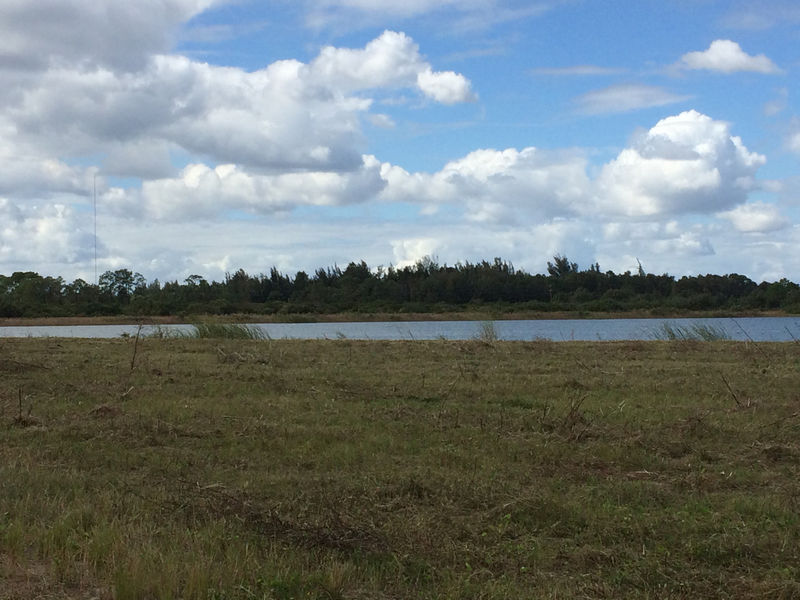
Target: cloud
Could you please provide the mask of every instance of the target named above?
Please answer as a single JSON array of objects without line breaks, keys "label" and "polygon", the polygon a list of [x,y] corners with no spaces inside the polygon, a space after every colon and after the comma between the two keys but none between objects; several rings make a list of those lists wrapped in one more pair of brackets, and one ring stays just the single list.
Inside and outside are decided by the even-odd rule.
[{"label": "cloud", "polygon": [[[763,157],[749,151],[726,124],[692,111],[663,120],[639,136],[612,161],[595,171],[583,151],[515,148],[466,151],[434,173],[412,172],[365,154],[364,126],[394,126],[391,117],[373,111],[378,103],[416,96],[445,105],[476,99],[471,83],[463,74],[435,68],[410,36],[388,30],[359,48],[326,47],[309,60],[279,60],[254,71],[210,65],[170,53],[180,26],[212,4],[210,0],[143,0],[133,3],[9,0],[0,5],[0,163],[0,257],[5,271],[34,269],[44,273],[92,278],[91,188],[99,164],[98,188],[100,269],[128,267],[163,280],[198,272],[220,279],[227,270],[243,268],[256,274],[274,265],[288,271],[363,258],[371,264],[413,261],[432,253],[449,262],[501,256],[534,271],[559,251],[585,266],[596,258],[633,256],[678,273],[694,268],[714,252],[721,265],[737,242],[746,245],[737,255],[760,265],[773,249],[761,249],[765,236],[737,236],[737,227],[769,232],[774,241],[796,247],[796,228],[779,227],[782,217],[765,204],[746,202]],[[346,19],[358,14],[375,20],[443,16],[450,32],[536,14],[553,5],[496,0],[382,2],[362,0],[332,0],[315,6]],[[663,105],[685,99],[653,86],[617,86],[582,97],[587,106],[601,112]],[[183,39],[217,40],[231,33],[229,28],[191,28],[182,29]],[[603,76],[621,71],[585,66],[537,74]],[[706,215],[707,227],[689,225],[696,213]],[[619,224],[618,237],[602,230],[609,220]],[[143,184],[111,180],[111,176],[143,178]],[[772,270],[789,269],[795,260],[788,256]]]},{"label": "cloud", "polygon": [[387,3],[381,0],[320,0],[310,4],[316,9],[312,12],[322,19],[326,14],[329,18],[343,10],[359,11],[365,13],[380,13],[397,17],[407,18],[446,8],[459,7],[466,10],[473,9],[483,3],[475,0],[466,0],[462,1],[456,0],[410,0],[403,2],[397,2]]},{"label": "cloud", "polygon": [[651,244],[650,251],[658,254],[676,257],[691,257],[710,256],[716,253],[714,248],[710,240],[693,232],[686,232],[680,234],[677,238],[657,241]]},{"label": "cloud", "polygon": [[580,113],[591,115],[622,113],[647,108],[662,106],[684,101],[691,97],[673,94],[659,87],[639,84],[624,84],[593,91],[578,97],[575,102]]},{"label": "cloud", "polygon": [[44,69],[54,66],[88,69],[103,67],[129,71],[142,68],[153,54],[165,52],[171,48],[174,34],[180,24],[211,6],[215,0],[137,0],[133,3],[101,0],[4,0],[0,6],[0,68],[25,69]]},{"label": "cloud", "polygon": [[744,203],[755,184],[755,174],[766,158],[748,150],[739,138],[731,134],[730,125],[694,111],[688,111],[660,121],[649,130],[638,134],[632,144],[603,166],[593,180],[588,176],[586,156],[576,151],[546,151],[535,148],[497,150],[485,149],[472,152],[460,159],[451,161],[436,173],[409,173],[400,167],[383,163],[380,176],[388,183],[379,196],[384,201],[424,204],[426,214],[440,214],[446,208],[459,211],[467,220],[486,223],[532,223],[565,218],[607,218],[623,217],[641,221],[650,218],[673,218],[677,215],[700,214],[712,215]]},{"label": "cloud", "polygon": [[791,133],[787,141],[787,146],[790,151],[800,154],[800,122],[796,122],[794,127],[795,131]]},{"label": "cloud", "polygon": [[440,241],[434,238],[412,238],[410,239],[395,240],[391,243],[392,247],[393,261],[394,266],[401,268],[408,266],[412,266],[425,257],[438,257],[438,252],[445,249]]},{"label": "cloud", "polygon": [[216,44],[233,39],[249,36],[262,32],[268,25],[269,21],[251,21],[253,22],[230,24],[198,25],[196,24],[187,26],[183,28],[180,34],[180,40],[181,44],[188,42],[195,43]]},{"label": "cloud", "polygon": [[460,159],[449,162],[437,174],[409,173],[400,167],[384,164],[380,172],[388,185],[381,195],[383,201],[419,203],[429,205],[449,204],[458,206],[468,220],[480,222],[532,222],[576,213],[581,202],[585,201],[590,184],[586,172],[586,160],[582,154],[575,152],[549,152],[530,147],[519,151],[515,149],[498,150],[486,149],[474,151]]},{"label": "cloud", "polygon": [[9,143],[10,137],[0,138],[0,195],[6,195],[18,198],[46,198],[58,193],[87,194],[90,187],[95,169],[74,167],[54,158],[46,158],[33,154],[29,154]]},{"label": "cloud", "polygon": [[745,233],[770,233],[788,227],[790,223],[786,218],[781,215],[775,205],[759,202],[740,205],[729,211],[722,212],[719,216],[728,220],[732,223],[736,230]]},{"label": "cloud", "polygon": [[[38,207],[15,203],[5,198],[0,198],[0,261],[5,265],[34,265],[51,264],[62,265],[88,261],[93,253],[93,235],[82,227],[75,212],[68,206],[58,203]],[[54,272],[61,271],[57,267]]]},{"label": "cloud", "polygon": [[[131,75],[102,70],[85,73],[65,69],[48,70],[16,95],[15,101],[0,105],[0,130],[5,122],[13,132],[9,142],[18,148],[29,148],[32,156],[99,154],[110,151],[131,155],[138,149],[167,145],[220,162],[233,162],[263,168],[290,168],[330,169],[355,168],[360,162],[360,114],[368,108],[370,101],[333,93],[303,78],[303,64],[285,61],[253,73],[200,64],[181,57],[163,56],[153,59],[146,70]],[[142,174],[141,164],[124,173],[124,162],[112,158],[113,170],[124,177]]]},{"label": "cloud", "polygon": [[[147,226],[109,216],[101,205],[98,231],[111,247],[100,255],[100,273],[109,268],[133,267],[149,279],[180,280],[195,272],[220,281],[226,272],[242,268],[253,274],[265,272],[273,265],[290,274],[300,269],[310,272],[319,267],[363,259],[372,266],[395,264],[402,258],[411,262],[427,254],[436,256],[440,262],[478,261],[498,255],[529,271],[542,272],[555,253],[564,253],[583,268],[599,260],[601,270],[635,271],[637,256],[648,272],[677,274],[740,272],[756,279],[790,277],[800,269],[800,260],[792,250],[800,240],[798,227],[783,228],[766,235],[743,235],[730,226],[723,227],[713,220],[703,226],[681,217],[659,221],[620,219],[616,235],[604,235],[603,226],[609,221],[602,213],[574,218],[510,223],[471,222],[446,211],[429,219],[411,218],[392,206],[393,219],[372,219],[376,206],[354,205],[343,215],[331,209],[317,209],[253,219],[216,219],[212,222],[187,220],[147,222]],[[50,272],[68,277],[91,278],[91,261],[84,263],[54,265]],[[24,263],[15,268],[6,262],[6,271],[26,269]]]},{"label": "cloud", "polygon": [[767,57],[763,54],[755,56],[749,55],[742,50],[738,43],[728,40],[714,40],[706,51],[690,52],[682,56],[678,67],[694,70],[709,70],[728,74],[736,72],[756,72],[766,74],[774,74],[782,71]]},{"label": "cloud", "polygon": [[162,140],[151,140],[144,138],[138,138],[127,143],[109,144],[107,153],[102,164],[102,173],[109,175],[115,175],[125,177],[136,177],[144,179],[153,179],[167,177],[173,175],[176,170],[172,163],[170,152],[170,144]]},{"label": "cloud", "polygon": [[718,238],[711,227],[687,223],[676,218],[665,221],[614,221],[601,225],[597,245],[597,257],[602,269],[608,268],[617,272],[636,271],[640,262],[647,273],[676,273],[676,265],[680,265],[681,273],[709,272],[708,267],[704,266],[711,257],[719,258],[715,245]]},{"label": "cloud", "polygon": [[787,88],[782,88],[777,90],[775,99],[764,104],[764,114],[767,116],[775,116],[787,109],[789,97],[789,93]]},{"label": "cloud", "polygon": [[464,102],[474,101],[477,97],[472,91],[469,81],[461,75],[451,71],[441,72],[433,72],[429,68],[417,74],[417,84],[420,90],[427,96],[438,102],[448,105]]},{"label": "cloud", "polygon": [[143,213],[150,219],[173,221],[214,218],[227,211],[244,211],[252,214],[271,215],[289,211],[300,206],[331,206],[362,202],[376,197],[386,185],[380,174],[381,164],[373,157],[365,155],[360,169],[341,173],[329,172],[302,172],[267,175],[250,173],[232,164],[223,164],[213,168],[203,164],[190,164],[183,169],[178,177],[145,181],[140,190],[111,189],[101,200],[121,216]]},{"label": "cloud", "polygon": [[[442,264],[470,261],[475,262],[498,256],[516,265],[533,272],[542,272],[554,255],[564,253],[584,268],[593,262],[596,255],[593,227],[583,222],[571,220],[560,220],[547,223],[525,223],[516,228],[500,227],[489,227],[481,223],[460,223],[444,229],[435,225],[422,225],[411,236],[389,236],[392,250],[393,264],[399,267],[411,265],[426,257],[432,257]],[[403,231],[397,230],[395,235]]]},{"label": "cloud", "polygon": [[743,203],[749,190],[754,187],[754,176],[757,170],[767,160],[759,154],[749,152],[738,137],[730,135],[730,125],[694,111],[689,111],[661,120],[652,128],[638,137],[633,146],[625,149],[613,160],[604,166],[597,181],[599,201],[604,210],[635,217],[689,213],[710,213]]},{"label": "cloud", "polygon": [[8,131],[7,142],[17,148],[28,148],[27,155],[42,157],[106,153],[105,165],[109,173],[125,176],[163,176],[169,173],[168,158],[171,150],[180,150],[215,163],[235,163],[251,169],[274,170],[343,171],[360,168],[363,145],[362,118],[373,104],[367,93],[413,88],[435,101],[450,104],[474,98],[469,81],[457,73],[435,71],[420,55],[417,45],[403,33],[385,32],[361,49],[324,48],[316,59],[308,64],[293,60],[278,61],[256,71],[219,67],[172,55],[156,55],[138,72],[119,72],[99,67],[88,71],[66,67],[50,68],[35,77],[10,77],[0,94],[7,94],[0,106],[0,131]]},{"label": "cloud", "polygon": [[728,28],[756,31],[763,31],[781,25],[800,23],[800,9],[793,0],[774,0],[768,3],[753,4],[749,2],[737,7],[723,18],[722,24]]},{"label": "cloud", "polygon": [[541,2],[522,2],[520,6],[504,6],[505,2],[482,2],[478,10],[467,12],[459,19],[454,20],[451,31],[458,34],[466,34],[484,30],[504,24],[519,22],[543,15],[553,9],[557,2]]},{"label": "cloud", "polygon": [[387,2],[383,0],[306,0],[306,25],[316,29],[339,29],[350,30],[387,23],[393,23],[426,16],[436,13],[439,18],[447,18],[447,26],[443,31],[460,34],[488,29],[499,24],[517,21],[541,15],[552,9],[555,3],[550,1],[528,2],[515,2],[511,0],[410,0],[402,2]]},{"label": "cloud", "polygon": [[369,115],[368,119],[371,124],[376,127],[383,129],[393,129],[396,125],[393,119],[389,116],[385,114],[380,113],[377,113]]},{"label": "cloud", "polygon": [[418,47],[411,38],[400,32],[386,31],[361,49],[336,48],[329,46],[322,49],[319,55],[309,66],[310,78],[315,81],[325,82],[330,87],[347,91],[381,88],[417,87],[426,96],[444,104],[470,101],[475,98],[468,80],[462,75],[451,72],[434,72],[429,64],[420,56]]}]

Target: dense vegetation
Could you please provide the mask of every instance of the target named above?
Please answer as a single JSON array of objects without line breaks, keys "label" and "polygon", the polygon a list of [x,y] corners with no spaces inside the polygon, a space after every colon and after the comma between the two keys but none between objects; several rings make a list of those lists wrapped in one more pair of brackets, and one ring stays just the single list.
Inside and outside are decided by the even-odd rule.
[{"label": "dense vegetation", "polygon": [[147,282],[141,274],[125,269],[104,272],[95,286],[79,278],[69,284],[59,277],[42,276],[34,272],[16,272],[9,276],[0,275],[0,317],[30,317],[88,315],[167,315],[244,313],[296,315],[306,313],[372,312],[411,313],[484,309],[545,312],[560,311],[610,312],[647,310],[657,314],[718,310],[747,311],[780,310],[800,313],[800,286],[786,279],[759,284],[740,274],[682,277],[648,274],[640,267],[637,273],[602,272],[597,264],[583,270],[562,255],[547,264],[547,274],[529,274],[498,258],[491,262],[461,263],[451,266],[426,259],[408,267],[371,269],[365,262],[351,263],[345,268],[319,268],[312,276],[302,271],[291,277],[273,267],[268,274],[251,275],[240,269],[220,282],[209,282],[199,275],[192,275],[183,282]]},{"label": "dense vegetation", "polygon": [[800,386],[800,345],[721,342],[388,342],[192,339],[0,339],[0,599],[43,598],[54,599],[313,600],[639,598],[800,598],[800,425],[797,391]]}]

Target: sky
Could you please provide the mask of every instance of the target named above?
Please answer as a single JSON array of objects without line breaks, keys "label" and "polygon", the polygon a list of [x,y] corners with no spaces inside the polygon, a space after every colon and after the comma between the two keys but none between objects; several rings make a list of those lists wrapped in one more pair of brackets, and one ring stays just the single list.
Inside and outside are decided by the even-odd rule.
[{"label": "sky", "polygon": [[598,262],[601,269],[686,275],[740,273],[757,281],[800,280],[800,7],[795,0],[433,0],[36,0],[0,0],[0,274],[25,271],[93,282],[99,272],[128,268],[149,280],[182,281],[193,273],[216,281],[241,268],[253,275],[275,268],[288,274],[364,260],[373,268],[410,265],[427,256],[444,265],[502,258],[529,272],[543,272],[554,255],[563,253],[583,269]]}]

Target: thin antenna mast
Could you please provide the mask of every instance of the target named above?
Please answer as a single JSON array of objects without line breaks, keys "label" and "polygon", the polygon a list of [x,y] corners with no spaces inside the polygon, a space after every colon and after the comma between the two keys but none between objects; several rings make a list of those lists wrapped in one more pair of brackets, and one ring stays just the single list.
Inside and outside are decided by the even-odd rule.
[{"label": "thin antenna mast", "polygon": [[94,224],[94,266],[95,284],[98,285],[99,283],[97,272],[97,213],[96,190],[96,182],[97,174],[95,171],[93,179],[93,202]]}]

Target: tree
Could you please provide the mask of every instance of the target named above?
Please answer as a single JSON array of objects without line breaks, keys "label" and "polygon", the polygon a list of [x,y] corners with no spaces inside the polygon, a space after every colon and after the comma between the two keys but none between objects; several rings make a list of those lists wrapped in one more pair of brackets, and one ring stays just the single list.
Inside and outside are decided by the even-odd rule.
[{"label": "tree", "polygon": [[115,271],[107,271],[100,276],[99,281],[99,286],[102,293],[111,296],[124,304],[129,302],[135,290],[146,287],[146,281],[141,274],[132,272],[128,269],[119,269]]},{"label": "tree", "polygon": [[578,263],[570,262],[567,257],[559,254],[554,256],[554,262],[547,261],[547,269],[549,274],[554,277],[562,277],[570,273],[574,273],[578,272]]},{"label": "tree", "polygon": [[66,301],[73,304],[80,304],[95,300],[97,296],[97,287],[80,278],[76,278],[72,283],[65,286],[64,293]]},{"label": "tree", "polygon": [[191,287],[208,286],[207,281],[200,275],[194,274],[187,277],[184,281],[185,285]]}]

